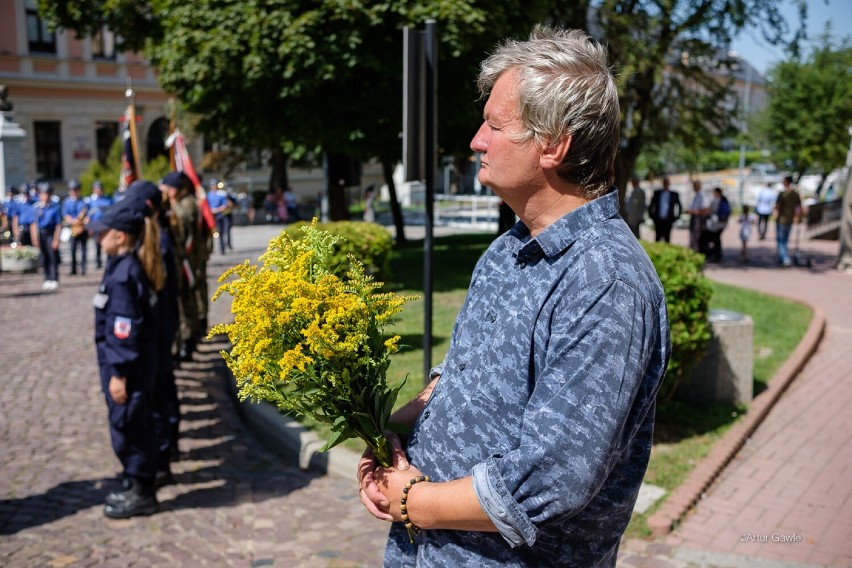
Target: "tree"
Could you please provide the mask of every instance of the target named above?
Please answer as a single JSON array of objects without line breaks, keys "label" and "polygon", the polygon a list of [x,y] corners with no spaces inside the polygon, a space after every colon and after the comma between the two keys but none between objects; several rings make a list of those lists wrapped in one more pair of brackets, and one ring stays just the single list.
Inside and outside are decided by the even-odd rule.
[{"label": "tree", "polygon": [[[268,147],[286,165],[286,157],[324,151],[380,160],[387,174],[400,157],[402,25],[420,25],[427,18],[435,18],[439,37],[439,143],[442,153],[466,158],[470,136],[479,120],[475,84],[477,64],[500,39],[526,37],[535,21],[586,29],[607,44],[611,63],[618,76],[622,115],[622,145],[616,161],[616,184],[623,190],[641,149],[670,140],[689,146],[706,144],[730,127],[729,86],[716,72],[734,64],[726,54],[732,38],[747,25],[760,28],[768,42],[778,44],[791,35],[773,0],[580,0],[568,3],[551,0],[532,0],[483,4],[469,0],[388,0],[381,2],[329,0],[225,0],[215,3],[192,3],[173,0],[39,0],[45,17],[54,24],[85,32],[94,29],[85,18],[111,25],[126,37],[125,46],[139,46],[146,24],[151,26],[146,52],[159,67],[161,84],[200,118],[198,130],[232,146],[248,150]],[[792,34],[791,48],[794,54],[803,31]]]},{"label": "tree", "polygon": [[[616,158],[615,181],[623,197],[627,182],[643,149],[673,143],[687,147],[705,147],[731,129],[733,115],[728,102],[731,97],[730,81],[723,79],[737,61],[727,53],[732,40],[745,26],[758,27],[766,41],[774,45],[783,44],[786,37],[791,37],[787,47],[796,54],[804,33],[804,25],[791,35],[791,25],[783,19],[774,0],[657,0],[642,2],[631,0],[605,0],[596,4],[597,10],[591,11],[585,28],[606,42],[611,64],[617,74],[622,117],[620,150]],[[800,18],[804,21],[807,6],[800,3]]]},{"label": "tree", "polygon": [[[81,175],[79,180],[85,195],[89,195],[93,181],[101,181],[105,195],[114,195],[118,188],[120,175],[122,168],[122,155],[124,146],[122,137],[118,136],[111,146],[105,164],[93,159]],[[165,176],[169,170],[169,160],[163,156],[159,156],[145,163],[142,167],[143,178],[155,182]]]},{"label": "tree", "polygon": [[824,180],[827,173],[845,164],[849,141],[848,128],[852,125],[852,44],[849,37],[834,45],[830,37],[827,32],[821,37],[817,46],[812,49],[805,60],[790,59],[777,64],[768,72],[768,104],[765,110],[763,125],[775,161],[794,171],[800,176],[810,169],[819,172]]}]

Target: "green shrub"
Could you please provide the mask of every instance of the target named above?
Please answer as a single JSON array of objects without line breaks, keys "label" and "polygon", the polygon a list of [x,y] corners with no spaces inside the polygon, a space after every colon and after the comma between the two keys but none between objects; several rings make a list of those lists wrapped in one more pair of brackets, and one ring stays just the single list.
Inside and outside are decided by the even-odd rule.
[{"label": "green shrub", "polygon": [[[389,265],[390,254],[393,247],[393,239],[385,228],[375,223],[363,222],[337,221],[338,222],[318,223],[319,228],[342,238],[335,246],[333,261],[338,267],[337,274],[343,274],[350,266],[348,255],[351,254],[363,263],[366,272],[380,281],[384,281],[390,276]],[[300,228],[306,222],[299,222],[291,225],[284,231],[293,238],[301,238],[303,232]]]},{"label": "green shrub", "polygon": [[708,317],[709,303],[712,292],[712,287],[703,274],[704,256],[686,248],[661,242],[651,243],[643,241],[642,243],[657,271],[665,292],[671,333],[672,353],[668,368],[660,394],[662,401],[670,399],[682,379],[687,376],[703,355],[713,332]]}]

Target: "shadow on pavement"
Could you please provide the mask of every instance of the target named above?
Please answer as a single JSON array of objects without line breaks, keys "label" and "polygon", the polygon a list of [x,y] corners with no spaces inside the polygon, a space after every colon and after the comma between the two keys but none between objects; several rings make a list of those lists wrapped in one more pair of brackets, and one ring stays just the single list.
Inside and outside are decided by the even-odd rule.
[{"label": "shadow on pavement", "polygon": [[[182,452],[179,460],[171,463],[176,484],[159,489],[160,512],[196,508],[208,509],[248,502],[256,503],[265,499],[279,497],[306,486],[320,474],[301,470],[286,459],[260,447],[253,439],[255,434],[245,428],[232,401],[227,395],[222,379],[224,362],[218,352],[224,346],[218,342],[202,343],[191,362],[185,363],[176,373],[181,401],[182,421],[180,444]],[[0,535],[11,535],[30,528],[48,524],[93,507],[102,508],[107,493],[120,489],[117,477],[62,482],[42,493],[21,498],[0,500]]]}]

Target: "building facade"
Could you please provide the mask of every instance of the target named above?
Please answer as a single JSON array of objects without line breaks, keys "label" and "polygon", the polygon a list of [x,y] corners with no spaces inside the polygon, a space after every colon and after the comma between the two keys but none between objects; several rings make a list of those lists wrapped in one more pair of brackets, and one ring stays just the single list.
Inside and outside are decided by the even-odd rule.
[{"label": "building facade", "polygon": [[139,54],[117,53],[114,48],[114,35],[106,29],[92,37],[78,38],[74,32],[64,31],[50,32],[45,21],[39,17],[35,0],[0,0],[0,84],[7,85],[9,101],[13,103],[12,118],[26,133],[23,146],[24,169],[28,180],[43,179],[54,182],[59,191],[64,191],[67,180],[78,177],[93,160],[105,160],[110,147],[120,132],[128,100],[125,93],[129,83],[135,93],[139,151],[144,162],[166,151],[164,141],[168,133],[168,97],[157,83],[156,70]]}]

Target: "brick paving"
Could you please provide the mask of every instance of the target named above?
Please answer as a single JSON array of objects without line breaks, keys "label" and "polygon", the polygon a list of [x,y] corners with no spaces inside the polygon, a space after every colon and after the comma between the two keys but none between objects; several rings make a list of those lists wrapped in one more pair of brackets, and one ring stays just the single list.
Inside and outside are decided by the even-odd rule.
[{"label": "brick paving", "polygon": [[[203,344],[193,362],[184,365],[178,376],[183,411],[181,460],[173,466],[178,484],[160,490],[161,512],[153,516],[119,521],[106,520],[101,512],[104,495],[114,487],[118,464],[110,448],[103,400],[99,388],[93,343],[91,298],[99,280],[98,270],[85,277],[68,277],[65,264],[58,292],[42,293],[39,274],[0,274],[0,405],[0,566],[292,566],[347,567],[380,565],[387,526],[367,516],[358,502],[355,481],[301,471],[292,460],[263,445],[243,424],[225,389],[217,343]],[[838,243],[809,241],[801,247],[813,260],[813,267],[782,269],[774,267],[774,241],[754,242],[751,265],[741,265],[732,260],[706,267],[706,275],[716,280],[802,300],[823,309],[827,315],[825,338],[796,380],[693,511],[672,534],[654,541],[625,541],[619,556],[619,567],[686,568],[852,566],[852,486],[850,480],[852,414],[843,411],[852,403],[852,363],[848,355],[852,329],[852,276],[830,270]],[[235,252],[211,258],[211,276],[242,259],[259,254],[275,227],[234,227]],[[736,259],[736,231],[730,226],[723,239],[729,256]],[[227,318],[227,306],[222,302],[211,305],[211,322]],[[802,542],[773,543],[772,534],[802,536]],[[685,230],[675,230],[675,242],[685,242]],[[741,533],[756,542],[739,542]]]},{"label": "brick paving", "polygon": [[[652,543],[628,540],[621,551],[619,566],[715,567],[852,566],[852,414],[847,410],[852,404],[852,360],[849,355],[852,341],[852,276],[832,269],[839,244],[835,241],[807,241],[800,244],[803,255],[811,260],[811,267],[777,268],[772,228],[764,241],[751,241],[751,263],[743,266],[736,261],[739,249],[736,227],[728,227],[723,238],[727,258],[720,264],[708,264],[704,273],[713,280],[799,300],[825,311],[826,329],[817,350],[751,437],[674,532]],[[686,231],[676,231],[672,239],[682,245],[686,243]]]}]

